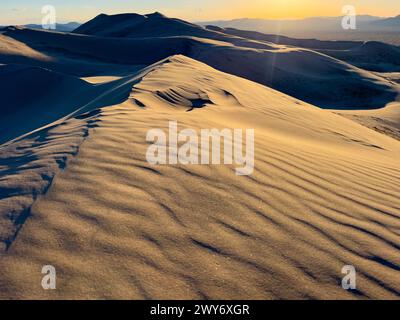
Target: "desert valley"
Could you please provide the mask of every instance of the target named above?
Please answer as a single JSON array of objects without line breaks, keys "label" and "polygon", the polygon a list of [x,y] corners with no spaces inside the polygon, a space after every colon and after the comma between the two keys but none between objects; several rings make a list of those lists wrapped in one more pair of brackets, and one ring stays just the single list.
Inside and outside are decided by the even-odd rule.
[{"label": "desert valley", "polygon": [[[71,32],[49,31],[17,26],[4,27],[0,38],[0,299],[399,299],[400,292],[400,46],[377,41],[337,41],[278,37],[258,32],[218,26],[202,26],[156,13],[146,15],[133,14],[99,15]],[[147,133],[155,128],[167,131],[171,121],[176,121],[179,131],[190,128],[197,132],[203,129],[254,129],[254,170],[248,175],[235,175],[236,163],[220,164],[153,164],[145,159],[149,144]],[[57,269],[57,290],[44,291],[41,286],[42,266],[51,264]],[[357,271],[357,290],[344,290],[341,285],[342,267],[353,265]],[[199,144],[200,152],[209,147]]]}]

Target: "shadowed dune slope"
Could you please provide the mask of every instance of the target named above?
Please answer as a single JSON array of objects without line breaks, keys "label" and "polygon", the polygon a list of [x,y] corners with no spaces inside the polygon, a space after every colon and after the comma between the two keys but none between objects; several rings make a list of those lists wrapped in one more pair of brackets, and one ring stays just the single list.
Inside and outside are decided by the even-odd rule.
[{"label": "shadowed dune slope", "polygon": [[[50,188],[36,191],[37,198],[18,226],[18,232],[0,256],[0,297],[31,298],[67,298],[178,299],[321,298],[329,299],[378,298],[399,298],[400,188],[400,142],[376,132],[326,110],[320,109],[253,82],[220,72],[204,64],[183,56],[173,56],[130,77],[112,82],[113,88],[98,99],[111,104],[100,109],[90,105],[62,123],[49,128],[40,146],[30,144],[32,137],[18,140],[1,149],[1,154],[12,149],[29,152],[48,169],[59,154],[51,154],[56,150],[68,154],[68,145],[74,145],[73,152],[66,155],[63,170],[54,176]],[[224,128],[253,128],[255,132],[255,168],[252,176],[235,176],[235,165],[151,165],[146,160],[146,133],[153,128],[167,129],[169,120],[177,120],[179,129]],[[57,269],[57,290],[45,291],[40,288],[41,266],[52,263]],[[341,289],[342,266],[355,265],[358,274],[356,291],[351,292]],[[26,171],[17,166],[11,174],[3,165],[0,182],[12,174],[16,184]],[[8,197],[7,204],[18,209],[22,199]],[[125,96],[128,91],[129,96],[124,102],[113,103],[114,97]],[[29,163],[31,174],[38,170]]]},{"label": "shadowed dune slope", "polygon": [[125,83],[126,77],[111,83],[97,84],[91,84],[79,78],[55,72],[44,68],[21,65],[1,65],[0,70],[0,93],[2,100],[0,107],[1,116],[0,123],[0,145],[36,130],[80,113],[85,110],[110,104],[110,98],[104,100],[104,95],[111,98],[113,103],[121,102],[125,100],[129,94],[125,91],[120,89],[116,95],[109,94],[115,87],[119,87]]},{"label": "shadowed dune slope", "polygon": [[228,28],[217,27],[219,26],[208,25],[205,29],[216,31],[222,33],[260,41],[270,42],[278,44],[287,45],[298,47],[313,49],[321,49],[344,50],[348,50],[359,46],[363,44],[363,41],[335,41],[312,39],[301,39],[288,37],[283,35],[273,34],[268,34],[256,31],[244,30],[232,28],[226,27]]},{"label": "shadowed dune slope", "polygon": [[[219,70],[239,76],[266,85],[290,95],[323,108],[340,109],[374,109],[383,107],[396,99],[399,91],[398,85],[374,74],[357,68],[349,64],[311,50],[254,41],[238,38],[232,43],[230,39],[224,38],[224,41],[184,36],[175,37],[129,38],[112,38],[50,32],[17,28],[9,28],[5,35],[19,42],[25,43],[29,47],[50,57],[52,61],[45,61],[28,57],[24,63],[33,64],[69,73],[66,64],[71,66],[70,72],[83,76],[105,75],[111,64],[119,67],[128,65],[132,68],[153,63],[174,54],[183,54],[205,63]],[[79,66],[87,61],[92,68],[92,72],[84,69],[79,73]],[[0,52],[0,63],[10,63],[10,57]]]},{"label": "shadowed dune slope", "polygon": [[[57,72],[75,76],[86,76],[103,74],[126,75],[131,74],[143,68],[145,65],[140,65],[124,64],[123,61],[118,60],[118,54],[114,59],[109,51],[117,48],[115,39],[112,45],[105,40],[103,45],[98,41],[82,41],[87,44],[85,45],[77,38],[73,41],[68,41],[63,45],[65,33],[40,30],[27,29],[22,27],[7,27],[7,33],[13,34],[13,38],[5,35],[0,35],[0,63],[7,64],[20,64],[41,67]],[[102,52],[109,53],[104,59]],[[37,50],[31,48],[36,46]],[[93,47],[89,51],[88,47]],[[79,49],[81,45],[83,50]]]},{"label": "shadowed dune slope", "polygon": [[356,65],[367,70],[382,72],[400,72],[400,47],[387,44],[375,41],[368,41],[357,47],[347,50],[321,50],[321,52]]},{"label": "shadowed dune slope", "polygon": [[[19,136],[57,120],[75,110],[78,105],[84,103],[85,99],[82,95],[91,87],[84,81],[77,78],[56,73],[49,70],[36,67],[32,67],[20,65],[4,65],[0,67],[0,95],[1,99],[0,110],[0,144],[4,143]],[[69,97],[61,98],[66,95]]]},{"label": "shadowed dune slope", "polygon": [[254,40],[311,49],[350,63],[356,66],[370,71],[389,72],[398,72],[400,69],[400,47],[398,46],[376,41],[334,41],[311,39],[299,39],[276,35],[266,34],[254,31],[241,30],[232,28],[222,28],[214,26],[207,26],[207,30],[212,30],[232,35]]}]

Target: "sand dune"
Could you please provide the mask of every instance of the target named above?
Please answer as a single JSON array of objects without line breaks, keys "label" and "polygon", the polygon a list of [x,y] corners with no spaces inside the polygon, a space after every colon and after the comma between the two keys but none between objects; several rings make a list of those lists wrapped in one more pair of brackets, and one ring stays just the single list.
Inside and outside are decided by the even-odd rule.
[{"label": "sand dune", "polygon": [[[29,46],[37,51],[45,53],[53,59],[49,62],[30,58],[25,63],[37,65],[62,72],[81,76],[116,75],[118,70],[123,70],[122,75],[137,68],[154,63],[171,55],[182,54],[203,62],[221,71],[226,72],[266,85],[290,95],[323,108],[340,109],[371,109],[380,108],[395,100],[399,91],[399,86],[391,81],[328,56],[311,50],[257,41],[205,30],[207,38],[191,37],[187,36],[134,38],[128,37],[114,38],[50,32],[17,28],[9,28],[5,35]],[[112,74],[106,74],[111,65],[116,66]],[[182,27],[181,33],[185,34],[190,31]],[[2,52],[0,52],[0,62],[4,61]],[[87,61],[87,67],[81,68],[82,63],[86,66]],[[5,62],[10,62],[7,55]],[[96,21],[88,22],[89,26]],[[163,17],[162,21],[168,19]]]},{"label": "sand dune", "polygon": [[[0,35],[0,59],[1,63],[10,64],[21,64],[46,68],[61,73],[77,76],[83,76],[98,75],[105,72],[119,75],[123,74],[127,75],[139,70],[145,65],[132,66],[130,60],[128,65],[123,63],[118,57],[112,58],[112,50],[116,51],[117,47],[115,40],[108,43],[104,41],[105,46],[98,40],[82,40],[82,37],[76,37],[74,41],[66,41],[65,38],[69,35],[64,33],[29,29],[21,27],[8,27],[4,33],[12,36]],[[35,46],[37,50],[32,49]]]},{"label": "sand dune", "polygon": [[397,102],[395,102],[390,104],[384,108],[376,110],[337,110],[337,113],[342,115],[367,127],[392,137],[395,139],[400,140],[400,104]]},{"label": "sand dune", "polygon": [[50,59],[46,55],[34,50],[25,44],[14,39],[0,34],[0,48],[2,55],[2,59],[6,59],[8,55],[9,56],[15,59],[18,57],[22,57],[35,59],[40,60],[46,60]]},{"label": "sand dune", "polygon": [[[96,126],[97,109],[108,105],[125,101],[129,96],[131,86],[128,79],[123,79],[95,86],[81,80],[57,74],[42,69],[10,66],[1,67],[11,72],[1,75],[8,77],[9,82],[4,81],[10,87],[3,87],[2,96],[6,102],[1,109],[4,116],[1,121],[3,131],[1,136],[2,142],[8,141],[0,146],[0,239],[3,249],[9,247],[30,214],[30,208],[37,197],[47,191],[56,173],[65,168],[68,159],[78,153],[80,145],[88,135],[88,129]],[[29,103],[23,102],[13,89],[28,85],[28,93],[31,99]]]},{"label": "sand dune", "polygon": [[[52,182],[50,189],[24,190],[24,194],[36,199],[32,207],[28,206],[21,217],[13,217],[6,250],[1,255],[0,298],[145,298],[192,299],[345,298],[398,298],[400,294],[399,270],[400,216],[400,179],[399,170],[400,142],[326,110],[322,110],[262,85],[224,73],[184,56],[173,56],[132,76],[106,83],[109,89],[71,116],[41,132],[40,144],[34,134],[1,147],[1,155],[14,150],[14,167],[1,160],[1,183],[10,179],[17,187],[25,186],[26,174],[41,173],[36,179],[37,184]],[[232,166],[192,165],[152,166],[146,160],[146,131],[155,128],[167,129],[170,119],[178,120],[179,128],[255,128],[255,170],[252,176],[237,177]],[[50,263],[58,269],[58,289],[52,292],[40,290],[41,266]],[[356,266],[358,274],[357,291],[345,291],[340,286],[342,266],[349,264]],[[22,205],[19,191],[0,201],[1,207]],[[45,169],[58,175],[42,174]],[[206,102],[199,108],[199,99]],[[15,165],[24,160],[24,166]]]},{"label": "sand dune", "polygon": [[203,36],[211,33],[199,26],[179,19],[169,18],[160,13],[156,12],[155,13],[144,15],[130,13],[124,14],[111,15],[101,14],[93,19],[77,28],[72,33],[111,37],[153,37],[156,35],[159,37],[187,35],[199,37],[205,37]]},{"label": "sand dune", "polygon": [[325,50],[321,52],[345,61],[349,62],[362,68],[368,70],[382,72],[400,72],[400,47],[387,44],[375,41],[368,41],[357,47],[353,48],[350,50]]},{"label": "sand dune", "polygon": [[266,49],[270,48],[269,44],[254,41],[245,37],[240,37],[207,29],[195,24],[190,23],[183,20],[167,17],[157,12],[152,14],[142,15],[129,13],[125,14],[109,15],[101,14],[78,28],[72,33],[104,37],[127,38],[135,39],[146,38],[165,38],[186,36],[225,42],[242,47]]},{"label": "sand dune", "polygon": [[398,46],[376,41],[335,41],[312,39],[302,39],[292,38],[280,35],[276,35],[266,34],[254,31],[241,30],[232,28],[222,28],[214,26],[207,26],[207,30],[212,30],[228,34],[255,40],[311,49],[328,55],[350,63],[356,66],[370,71],[389,72],[398,72],[400,68],[400,47]]}]

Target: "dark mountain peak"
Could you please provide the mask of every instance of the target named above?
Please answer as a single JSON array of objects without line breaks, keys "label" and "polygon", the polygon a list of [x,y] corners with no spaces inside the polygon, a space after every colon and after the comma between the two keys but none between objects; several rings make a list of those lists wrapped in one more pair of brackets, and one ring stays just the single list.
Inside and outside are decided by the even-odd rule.
[{"label": "dark mountain peak", "polygon": [[180,36],[182,35],[199,36],[203,36],[205,32],[210,32],[199,26],[182,20],[168,17],[159,12],[156,12],[144,15],[133,13],[128,13],[113,15],[108,15],[102,14],[87,22],[75,30],[74,33],[110,37],[124,37],[129,38],[152,37]]},{"label": "dark mountain peak", "polygon": [[143,18],[144,16],[139,14],[133,13],[122,13],[111,15],[105,14],[101,13],[103,14],[99,14],[98,16],[91,20],[92,21],[96,19],[110,19],[115,21],[120,20],[124,20],[141,17]]},{"label": "dark mountain peak", "polygon": [[167,18],[166,16],[159,12],[153,12],[155,13],[147,14],[146,15],[147,17],[152,18]]}]

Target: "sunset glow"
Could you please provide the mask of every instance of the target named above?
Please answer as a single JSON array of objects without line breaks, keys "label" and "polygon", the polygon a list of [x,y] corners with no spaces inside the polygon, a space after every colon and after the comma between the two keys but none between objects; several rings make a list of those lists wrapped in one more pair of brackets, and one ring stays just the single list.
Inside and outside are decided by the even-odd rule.
[{"label": "sunset glow", "polygon": [[[392,16],[400,12],[400,4],[398,0],[355,0],[350,3],[346,0],[323,1],[317,0],[252,0],[248,1],[238,0],[221,0],[217,2],[209,0],[171,0],[167,1],[151,0],[145,2],[117,0],[113,1],[103,0],[72,0],[67,2],[59,0],[54,0],[47,3],[56,7],[59,20],[64,22],[69,21],[85,21],[102,12],[112,14],[126,12],[148,13],[155,11],[160,11],[167,15],[193,21],[218,19],[251,18],[292,19],[316,16],[336,16],[341,15],[343,5],[354,5],[358,14],[366,14],[380,16]],[[35,23],[39,22],[41,18],[40,8],[44,3],[39,0],[16,0],[16,1],[0,4],[0,24],[12,24]]]}]

